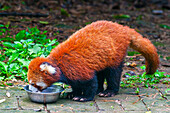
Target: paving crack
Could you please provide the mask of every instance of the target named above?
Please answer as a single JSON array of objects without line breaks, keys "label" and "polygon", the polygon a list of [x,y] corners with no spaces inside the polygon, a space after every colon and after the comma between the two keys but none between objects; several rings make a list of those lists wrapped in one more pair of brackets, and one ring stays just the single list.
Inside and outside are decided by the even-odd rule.
[{"label": "paving crack", "polygon": [[17,100],[17,105],[19,110],[23,110],[24,109],[20,106],[19,102],[19,98],[20,100],[21,96],[16,96]]},{"label": "paving crack", "polygon": [[44,109],[47,113],[51,113],[50,110],[47,109],[47,104],[46,103],[42,104],[44,105]]},{"label": "paving crack", "polygon": [[115,102],[120,106],[123,111],[126,111],[122,104],[122,101],[121,101],[117,99],[118,100],[103,100],[101,101],[108,102]]},{"label": "paving crack", "polygon": [[96,106],[96,111],[99,112],[100,110],[99,106],[98,105],[95,100],[93,100],[94,104],[95,108]]},{"label": "paving crack", "polygon": [[116,104],[117,102],[118,104],[122,109],[124,112],[125,110],[125,108],[123,106],[121,101],[119,100],[115,100]]},{"label": "paving crack", "polygon": [[163,98],[167,100],[168,100],[159,88],[155,87],[154,87],[159,93],[161,96]]},{"label": "paving crack", "polygon": [[144,101],[143,97],[142,97],[138,94],[137,93],[137,97],[138,95],[140,102],[141,100],[148,112],[149,111],[151,110]]},{"label": "paving crack", "polygon": [[96,101],[94,100],[93,99],[94,105],[96,108],[96,112],[100,113],[102,111],[106,111],[104,109],[100,109]]}]

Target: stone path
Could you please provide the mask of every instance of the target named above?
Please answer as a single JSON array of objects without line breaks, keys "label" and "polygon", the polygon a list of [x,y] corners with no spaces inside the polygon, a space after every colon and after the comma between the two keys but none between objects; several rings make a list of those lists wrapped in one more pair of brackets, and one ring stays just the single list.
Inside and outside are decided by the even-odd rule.
[{"label": "stone path", "polygon": [[169,113],[170,111],[170,103],[169,99],[170,99],[169,95],[166,96],[167,100],[163,98],[162,99],[161,93],[165,94],[165,91],[168,87],[168,85],[159,85],[160,92],[156,89],[150,89],[140,88],[140,92],[139,96],[135,95],[135,89],[131,88],[121,88],[119,94],[114,97],[105,98],[101,98],[96,96],[94,101],[86,102],[76,102],[71,100],[65,99],[60,99],[55,103],[45,105],[41,104],[34,103],[29,100],[26,92],[17,87],[7,89],[10,94],[10,98],[6,96],[6,91],[4,88],[0,88],[0,100],[5,99],[5,101],[0,103],[0,113],[30,113],[38,112],[47,113],[47,112],[52,113],[66,113],[89,112],[93,113],[97,112],[102,113],[150,113]]}]

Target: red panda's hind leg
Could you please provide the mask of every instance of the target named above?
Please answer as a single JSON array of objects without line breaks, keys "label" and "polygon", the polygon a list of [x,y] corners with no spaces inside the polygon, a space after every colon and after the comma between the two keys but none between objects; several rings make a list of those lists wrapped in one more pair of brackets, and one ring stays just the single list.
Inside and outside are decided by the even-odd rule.
[{"label": "red panda's hind leg", "polygon": [[[121,63],[118,67],[114,68],[116,67],[109,67],[97,73],[99,74],[97,74],[98,80],[98,95],[101,97],[111,97],[117,94],[119,90],[120,84],[121,74],[123,70],[122,71],[123,66],[123,62],[121,62]],[[106,79],[107,83],[107,88],[104,92],[103,89],[104,89],[103,87],[104,79]]]}]

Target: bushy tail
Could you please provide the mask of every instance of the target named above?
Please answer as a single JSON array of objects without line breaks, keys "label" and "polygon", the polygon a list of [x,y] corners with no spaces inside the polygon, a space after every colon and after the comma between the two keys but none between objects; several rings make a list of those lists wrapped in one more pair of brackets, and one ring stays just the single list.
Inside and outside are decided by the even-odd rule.
[{"label": "bushy tail", "polygon": [[136,36],[133,35],[131,42],[130,47],[139,52],[145,57],[146,61],[146,72],[147,74],[151,74],[155,73],[155,72],[157,69],[159,65],[159,59],[156,48],[155,47],[147,38],[143,38],[140,34],[136,33],[135,34]]}]

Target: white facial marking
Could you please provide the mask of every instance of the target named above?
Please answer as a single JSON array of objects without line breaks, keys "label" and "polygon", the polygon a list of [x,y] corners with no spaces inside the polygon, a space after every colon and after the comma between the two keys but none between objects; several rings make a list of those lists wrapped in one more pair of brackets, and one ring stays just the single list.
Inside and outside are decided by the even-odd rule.
[{"label": "white facial marking", "polygon": [[30,85],[32,82],[32,80],[30,80],[29,83]]},{"label": "white facial marking", "polygon": [[51,74],[55,74],[56,72],[55,68],[50,65],[46,63],[44,64],[42,64],[40,65],[41,71],[47,71]]},{"label": "white facial marking", "polygon": [[43,89],[47,87],[47,86],[48,85],[43,82],[37,82],[36,85],[42,87]]}]

